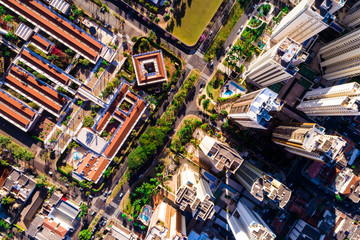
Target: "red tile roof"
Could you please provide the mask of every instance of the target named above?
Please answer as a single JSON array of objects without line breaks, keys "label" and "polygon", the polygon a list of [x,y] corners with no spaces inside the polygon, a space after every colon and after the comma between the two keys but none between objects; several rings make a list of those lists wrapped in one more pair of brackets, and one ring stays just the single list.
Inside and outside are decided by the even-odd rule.
[{"label": "red tile roof", "polygon": [[25,50],[21,52],[21,58],[22,58],[27,61],[34,66],[50,76],[55,79],[61,83],[65,85],[67,85],[68,81],[69,81],[69,77],[53,68],[46,63],[35,57],[36,56],[31,55],[29,51]]},{"label": "red tile roof", "polygon": [[20,2],[15,0],[2,0],[2,3],[13,9],[25,18],[44,29],[50,34],[61,40],[65,44],[72,47],[81,53],[85,56],[90,59],[95,60],[98,54],[102,47],[102,45],[84,32],[73,26],[67,21],[62,19],[54,13],[49,9],[38,2],[34,0],[20,0]]},{"label": "red tile roof", "polygon": [[21,126],[25,128],[30,122],[31,121],[27,119],[18,113],[14,111],[8,107],[4,105],[2,104],[4,103],[0,103],[0,114],[1,114],[7,117]]},{"label": "red tile roof", "polygon": [[103,157],[98,158],[91,154],[87,154],[84,158],[81,163],[76,170],[77,173],[84,176],[90,180],[96,182],[101,175],[102,173],[105,169],[109,162],[109,160],[108,160]]},{"label": "red tile roof", "polygon": [[126,115],[117,109],[114,114],[116,116],[122,120],[125,120],[126,119]]},{"label": "red tile roof", "polygon": [[47,51],[49,50],[49,48],[54,44],[52,44],[44,39],[38,34],[34,34],[30,41],[39,47]]},{"label": "red tile roof", "polygon": [[[39,93],[40,88],[42,93],[46,93],[47,96],[49,92],[46,90],[50,90],[55,91],[50,88],[44,85],[41,85],[35,81],[36,82],[32,82],[35,80],[31,77],[28,82],[27,80],[27,76],[30,77],[29,75],[24,75],[22,78],[20,74],[16,74],[16,72],[12,70],[10,72],[11,74],[6,75],[6,82],[10,85],[17,89],[21,92],[30,97],[45,107],[56,113],[58,113],[61,111],[62,107],[59,103],[56,103]],[[30,87],[28,83],[31,83],[32,87],[34,87],[34,89]],[[20,80],[17,77],[20,75]],[[25,80],[23,83],[21,80]],[[26,74],[25,72],[22,73]],[[14,77],[15,74],[16,78]]]},{"label": "red tile roof", "polygon": [[0,102],[1,102],[15,110],[20,113],[26,118],[31,119],[34,117],[35,114],[36,113],[29,108],[28,108],[24,105],[14,99],[10,96],[1,91],[0,92]]},{"label": "red tile roof", "polygon": [[139,99],[132,110],[130,114],[122,124],[110,144],[106,149],[104,153],[110,158],[112,158],[117,151],[119,147],[123,142],[124,141],[126,136],[129,132],[132,127],[135,123],[137,119],[145,108],[146,104],[143,100]]},{"label": "red tile roof", "polygon": [[[139,84],[143,84],[150,83],[154,81],[158,81],[164,79],[166,79],[166,70],[165,72],[161,51],[155,51],[157,52],[153,52],[141,54],[133,56],[134,64],[135,69],[136,67],[136,74],[137,80]],[[141,62],[144,61],[148,60],[152,60],[153,59],[156,63],[158,68],[158,72],[156,72],[156,74],[152,76],[146,76],[144,71],[142,69]]]},{"label": "red tile roof", "polygon": [[49,219],[46,218],[43,223],[43,227],[46,228],[55,234],[63,238],[66,235],[67,231],[65,228],[57,224],[56,222],[52,221],[50,223]]},{"label": "red tile roof", "polygon": [[104,127],[110,117],[113,113],[123,97],[127,91],[129,86],[127,84],[123,84],[118,94],[109,107],[107,111],[103,116],[99,122],[96,128],[97,131],[101,131]]}]

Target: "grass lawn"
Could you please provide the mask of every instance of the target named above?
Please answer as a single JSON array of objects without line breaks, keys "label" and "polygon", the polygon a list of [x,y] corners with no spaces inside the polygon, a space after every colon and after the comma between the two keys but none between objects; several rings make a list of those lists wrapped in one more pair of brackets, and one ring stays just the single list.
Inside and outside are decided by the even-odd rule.
[{"label": "grass lawn", "polygon": [[173,29],[172,34],[188,45],[194,45],[197,41],[205,28],[213,16],[223,0],[192,0],[191,5],[187,4],[184,17],[180,21],[180,25],[175,19],[175,25]]},{"label": "grass lawn", "polygon": [[[212,98],[212,99],[216,101],[219,96],[220,92],[221,89],[224,84],[226,79],[226,75],[222,71],[218,70],[207,86],[206,89],[208,96]],[[208,108],[209,110],[209,107]]]},{"label": "grass lawn", "polygon": [[66,166],[61,166],[60,169],[66,173],[69,174],[71,174],[73,171],[74,170],[72,166],[68,164],[64,165]]}]

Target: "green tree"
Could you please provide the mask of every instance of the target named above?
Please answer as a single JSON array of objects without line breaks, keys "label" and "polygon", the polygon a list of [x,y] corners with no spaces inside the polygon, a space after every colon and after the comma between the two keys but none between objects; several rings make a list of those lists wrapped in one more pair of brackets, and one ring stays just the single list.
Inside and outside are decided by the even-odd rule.
[{"label": "green tree", "polygon": [[3,16],[6,12],[6,11],[3,6],[0,6],[0,16]]},{"label": "green tree", "polygon": [[142,146],[138,146],[135,150],[130,153],[128,159],[127,163],[129,170],[135,170],[139,168],[140,166],[144,165],[147,158],[146,152],[145,151]]},{"label": "green tree", "polygon": [[217,120],[218,119],[218,115],[217,114],[213,114],[210,116],[210,120],[213,121]]},{"label": "green tree", "polygon": [[86,215],[88,214],[88,207],[86,203],[82,203],[80,207],[81,212],[80,210],[79,218],[81,218]]},{"label": "green tree", "polygon": [[85,118],[84,116],[83,125],[86,127],[92,127],[94,124],[94,119],[90,116],[86,116]]},{"label": "green tree", "polygon": [[6,15],[3,20],[6,22],[10,22],[9,23],[13,21],[14,17],[11,15]]},{"label": "green tree", "polygon": [[167,7],[171,6],[170,5],[170,2],[167,0],[164,2],[164,6]]},{"label": "green tree", "polygon": [[153,41],[156,41],[157,37],[156,33],[154,31],[150,30],[149,33],[149,39]]},{"label": "green tree", "polygon": [[167,21],[170,19],[170,14],[165,14],[164,16],[164,20]]},{"label": "green tree", "polygon": [[160,18],[158,17],[156,17],[155,20],[156,23],[159,23],[160,22]]},{"label": "green tree", "polygon": [[111,167],[109,167],[104,171],[103,176],[105,178],[109,178],[111,174]]},{"label": "green tree", "polygon": [[82,240],[90,240],[91,238],[91,231],[89,229],[85,229],[85,230],[80,231],[79,235],[79,239]]},{"label": "green tree", "polygon": [[15,199],[10,196],[6,196],[4,197],[3,197],[1,202],[3,206],[4,205],[6,207],[15,203]]},{"label": "green tree", "polygon": [[46,187],[48,185],[47,178],[45,174],[40,174],[36,177],[35,181],[36,179],[36,186],[41,187]]}]

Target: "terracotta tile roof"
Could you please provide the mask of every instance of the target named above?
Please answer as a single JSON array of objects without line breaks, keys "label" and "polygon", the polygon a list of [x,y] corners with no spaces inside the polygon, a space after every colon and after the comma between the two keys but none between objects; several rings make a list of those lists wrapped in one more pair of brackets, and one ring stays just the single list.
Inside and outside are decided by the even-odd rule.
[{"label": "terracotta tile roof", "polygon": [[10,72],[11,74],[38,91],[42,93],[47,97],[61,105],[62,105],[66,104],[67,100],[64,96],[60,95],[57,91],[42,83],[35,78],[30,75],[19,67],[12,67]]},{"label": "terracotta tile roof", "polygon": [[133,93],[129,92],[125,95],[128,97],[128,98],[135,102],[137,99],[137,95],[136,97]]},{"label": "terracotta tile roof", "polygon": [[58,226],[54,233],[59,236],[64,237],[66,235],[67,231],[64,227],[60,226]]},{"label": "terracotta tile roof", "polygon": [[4,103],[0,103],[0,114],[1,114],[7,117],[21,126],[25,128],[30,122],[31,121],[27,119],[23,117],[23,116],[4,105],[2,104]]},{"label": "terracotta tile roof", "polygon": [[88,178],[95,182],[98,180],[101,176],[103,172],[107,166],[109,162],[110,161],[104,158],[105,157],[100,157],[98,160],[97,165],[95,170],[95,168],[89,173]]},{"label": "terracotta tile roof", "polygon": [[87,154],[82,161],[76,170],[77,173],[82,175],[87,176],[89,173],[92,167],[96,162],[98,158],[91,154]]},{"label": "terracotta tile roof", "polygon": [[48,218],[46,218],[43,223],[42,225],[43,227],[48,229],[49,230],[53,233],[63,238],[66,235],[67,231],[66,229],[55,222],[53,221],[50,222]]},{"label": "terracotta tile roof", "polygon": [[55,79],[61,83],[65,85],[67,85],[68,81],[69,81],[69,77],[53,68],[46,63],[42,61],[38,58],[32,55],[29,51],[25,50],[21,52],[21,58],[22,58],[27,61],[34,66]]},{"label": "terracotta tile roof", "polygon": [[351,180],[347,187],[346,188],[343,193],[346,197],[349,197],[353,191],[354,189],[358,184],[360,180],[356,175],[354,175]]},{"label": "terracotta tile roof", "polygon": [[91,154],[87,154],[79,166],[76,170],[76,171],[79,175],[83,175],[85,177],[89,180],[96,182],[102,174],[109,162],[109,160],[103,157],[98,158]]},{"label": "terracotta tile roof", "polygon": [[43,227],[48,229],[52,232],[55,233],[55,230],[58,224],[57,223],[52,221],[53,222],[48,221],[50,220],[46,218],[43,223]]},{"label": "terracotta tile roof", "polygon": [[110,158],[112,158],[125,139],[126,135],[127,135],[146,106],[146,104],[143,100],[139,99],[132,110],[130,114],[123,123],[112,140],[110,144],[106,149],[104,153]]},{"label": "terracotta tile roof", "polygon": [[126,84],[124,84],[121,88],[118,94],[109,107],[107,111],[103,116],[99,122],[96,128],[97,131],[101,131],[102,130],[109,119],[122,99],[127,91],[129,86]]},{"label": "terracotta tile roof", "polygon": [[72,47],[78,51],[91,60],[95,60],[98,54],[102,47],[100,43],[93,39],[83,31],[82,31],[75,27],[69,22],[61,18],[54,13],[49,9],[40,3],[34,0],[21,0],[20,2],[15,0],[2,0],[3,4],[16,11],[25,18],[29,20],[43,29],[45,29],[49,34],[54,36],[59,39],[65,44]]},{"label": "terracotta tile roof", "polygon": [[16,78],[9,74],[6,77],[6,82],[23,93],[27,96],[31,97],[33,99],[43,106],[47,108],[56,113],[60,112],[62,107],[58,104],[55,104],[54,102],[47,98],[41,95],[40,93],[26,85]]},{"label": "terracotta tile roof", "polygon": [[2,91],[0,91],[0,102],[1,102],[15,110],[20,113],[26,118],[31,119],[35,116],[36,113],[29,108],[17,101],[13,98],[7,94],[6,94]]},{"label": "terracotta tile roof", "polygon": [[48,41],[46,40],[38,34],[34,34],[30,41],[32,42],[39,47],[47,51],[49,50],[49,48],[54,44],[52,44]]},{"label": "terracotta tile roof", "polygon": [[122,120],[125,120],[126,119],[126,115],[119,110],[117,109],[114,114],[116,116]]},{"label": "terracotta tile roof", "polygon": [[[142,54],[134,55],[132,58],[134,62],[134,66],[136,69],[136,77],[139,84],[140,85],[157,81],[164,79],[166,80],[167,79],[166,74],[166,72],[164,68],[164,64],[161,51],[154,51],[156,52],[151,52]],[[143,71],[141,62],[146,61],[148,60],[153,60],[156,62],[158,70],[155,75],[150,76],[146,76],[144,71]]]}]

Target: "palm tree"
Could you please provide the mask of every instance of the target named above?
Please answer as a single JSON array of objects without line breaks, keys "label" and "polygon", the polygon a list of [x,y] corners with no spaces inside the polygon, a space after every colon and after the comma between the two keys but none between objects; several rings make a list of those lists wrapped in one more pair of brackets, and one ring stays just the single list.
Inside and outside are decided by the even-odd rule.
[{"label": "palm tree", "polygon": [[6,22],[11,23],[9,22],[13,22],[11,21],[15,18],[11,15],[6,15],[3,20]]},{"label": "palm tree", "polygon": [[0,6],[0,16],[4,15],[6,12],[6,11],[3,6]]}]

